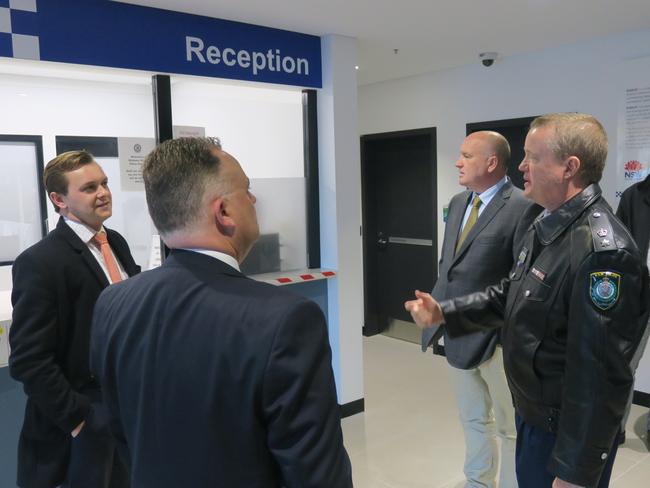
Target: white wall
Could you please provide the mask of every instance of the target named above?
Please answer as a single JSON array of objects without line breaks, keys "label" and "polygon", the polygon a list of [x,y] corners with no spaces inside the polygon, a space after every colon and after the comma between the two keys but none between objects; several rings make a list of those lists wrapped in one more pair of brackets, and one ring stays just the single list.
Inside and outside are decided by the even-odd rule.
[{"label": "white wall", "polygon": [[[457,171],[454,167],[460,145],[466,133],[465,123],[532,116],[559,111],[577,111],[591,113],[603,123],[608,133],[610,144],[610,155],[601,185],[607,200],[616,208],[616,159],[618,131],[618,114],[624,81],[650,85],[650,30],[613,37],[500,59],[490,69],[477,64],[456,69],[359,87],[360,134],[366,134],[435,126],[437,130],[437,167],[438,208],[442,209],[454,194],[462,189],[457,182]],[[650,359],[639,368],[637,389],[644,380],[642,391],[650,391]],[[438,216],[438,249],[441,249],[443,231],[442,212]],[[635,77],[644,74],[638,80],[630,79],[628,69],[633,63]],[[639,70],[637,66],[645,64],[638,58],[647,58],[646,70]],[[650,352],[646,352],[645,359],[649,359]]]},{"label": "white wall", "polygon": [[323,67],[323,89],[318,92],[318,124],[321,240],[321,263],[323,267],[337,269],[337,278],[328,282],[328,311],[330,340],[333,352],[333,365],[336,378],[339,404],[345,404],[363,398],[363,350],[362,346],[363,300],[362,250],[360,233],[361,217],[361,203],[360,163],[357,113],[354,109],[357,105],[356,73],[354,68],[356,64],[357,40],[341,36],[329,35],[321,39]]}]

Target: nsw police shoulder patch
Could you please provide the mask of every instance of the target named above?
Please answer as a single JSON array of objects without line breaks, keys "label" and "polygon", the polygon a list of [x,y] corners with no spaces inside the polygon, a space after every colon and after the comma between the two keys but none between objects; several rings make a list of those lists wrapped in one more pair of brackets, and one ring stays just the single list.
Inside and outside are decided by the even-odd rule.
[{"label": "nsw police shoulder patch", "polygon": [[590,296],[592,301],[596,307],[602,310],[607,310],[613,307],[617,302],[620,295],[620,285],[621,275],[611,271],[599,271],[590,274]]}]

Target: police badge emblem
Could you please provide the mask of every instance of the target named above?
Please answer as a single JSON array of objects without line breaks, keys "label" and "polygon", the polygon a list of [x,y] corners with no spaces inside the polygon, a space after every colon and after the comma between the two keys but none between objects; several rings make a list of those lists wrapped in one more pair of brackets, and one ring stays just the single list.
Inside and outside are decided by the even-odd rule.
[{"label": "police badge emblem", "polygon": [[609,271],[599,271],[590,274],[590,293],[591,299],[595,306],[602,310],[607,310],[613,307],[616,303],[619,297],[620,291],[620,283],[621,275],[617,273]]}]

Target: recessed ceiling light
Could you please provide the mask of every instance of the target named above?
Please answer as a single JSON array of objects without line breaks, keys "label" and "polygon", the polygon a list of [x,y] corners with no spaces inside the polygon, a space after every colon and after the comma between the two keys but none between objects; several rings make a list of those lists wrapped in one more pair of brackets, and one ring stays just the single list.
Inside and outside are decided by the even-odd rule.
[{"label": "recessed ceiling light", "polygon": [[357,65],[355,65],[355,70],[359,70],[359,66]]}]

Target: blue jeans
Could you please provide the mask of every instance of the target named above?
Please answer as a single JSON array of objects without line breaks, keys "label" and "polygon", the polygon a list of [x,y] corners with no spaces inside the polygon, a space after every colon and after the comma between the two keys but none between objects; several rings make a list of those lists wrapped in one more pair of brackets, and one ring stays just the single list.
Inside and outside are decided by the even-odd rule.
[{"label": "blue jeans", "polygon": [[[551,488],[555,476],[547,471],[546,467],[556,441],[556,435],[528,424],[517,414],[515,417],[517,432],[516,459],[516,473],[519,486],[527,488]],[[604,468],[597,488],[608,488],[614,461],[618,447],[617,439],[615,439],[606,464]]]}]

